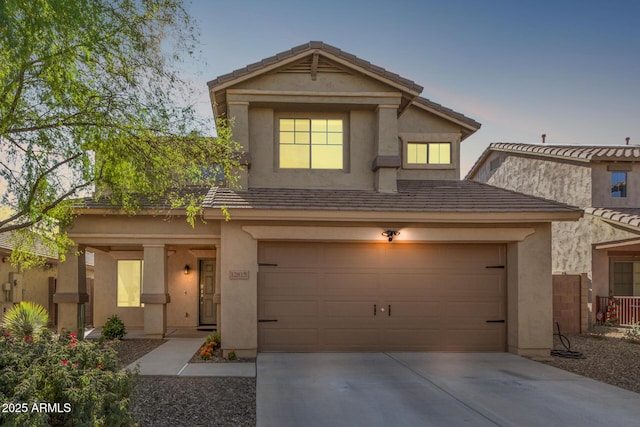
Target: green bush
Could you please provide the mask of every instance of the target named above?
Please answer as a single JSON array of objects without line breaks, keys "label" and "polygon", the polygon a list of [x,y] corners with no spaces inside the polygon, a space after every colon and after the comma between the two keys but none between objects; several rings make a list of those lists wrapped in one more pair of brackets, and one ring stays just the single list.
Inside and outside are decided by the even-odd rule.
[{"label": "green bush", "polygon": [[214,333],[209,334],[206,339],[206,344],[208,344],[212,342],[216,342],[213,346],[214,351],[215,350],[220,348],[221,344],[221,337],[220,333],[216,332],[212,332]]},{"label": "green bush", "polygon": [[48,322],[48,314],[45,308],[41,305],[36,303],[23,301],[9,309],[6,313],[3,320],[4,328],[13,336],[19,338],[32,337],[45,328]]},{"label": "green bush", "polygon": [[0,340],[0,401],[14,405],[11,411],[0,413],[0,425],[35,426],[61,425],[92,426],[125,426],[136,425],[129,409],[129,397],[133,384],[133,374],[128,371],[119,369],[117,355],[111,345],[79,340],[75,334],[67,334],[57,337],[45,329],[34,339],[17,338],[6,332]]},{"label": "green bush", "polygon": [[101,337],[107,340],[122,339],[126,335],[126,331],[125,326],[121,319],[117,315],[113,315],[108,318],[103,327]]}]

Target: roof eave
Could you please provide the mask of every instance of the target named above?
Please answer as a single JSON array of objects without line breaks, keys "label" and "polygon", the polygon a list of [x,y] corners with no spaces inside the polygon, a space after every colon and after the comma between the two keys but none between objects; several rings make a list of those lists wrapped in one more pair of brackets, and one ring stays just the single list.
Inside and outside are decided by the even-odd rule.
[{"label": "roof eave", "polygon": [[[557,211],[401,211],[346,210],[334,209],[273,209],[251,208],[236,208],[230,207],[226,209],[232,221],[237,220],[275,220],[298,221],[302,218],[306,221],[324,221],[357,222],[368,221],[391,222],[404,222],[409,221],[419,223],[471,223],[496,224],[539,223],[557,221],[578,221],[583,215],[583,211],[579,209],[569,209]],[[226,219],[225,214],[219,207],[205,209],[203,218],[213,220]]]}]

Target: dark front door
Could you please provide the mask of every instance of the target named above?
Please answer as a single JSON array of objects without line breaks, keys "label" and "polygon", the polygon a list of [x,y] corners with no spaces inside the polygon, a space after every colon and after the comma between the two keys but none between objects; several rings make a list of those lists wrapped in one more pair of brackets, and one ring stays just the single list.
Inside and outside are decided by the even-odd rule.
[{"label": "dark front door", "polygon": [[200,260],[200,275],[199,288],[200,306],[199,323],[202,325],[211,325],[216,323],[216,308],[214,303],[215,285],[215,269],[216,263],[215,259]]}]

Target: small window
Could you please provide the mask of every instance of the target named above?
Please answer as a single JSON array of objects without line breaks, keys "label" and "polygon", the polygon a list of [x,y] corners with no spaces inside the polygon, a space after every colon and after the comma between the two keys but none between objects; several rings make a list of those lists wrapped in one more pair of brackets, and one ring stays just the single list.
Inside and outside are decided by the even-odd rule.
[{"label": "small window", "polygon": [[343,169],[343,121],[338,119],[284,118],[279,120],[279,162],[280,168],[287,169]]},{"label": "small window", "polygon": [[409,142],[407,145],[407,164],[412,165],[436,165],[451,164],[451,143],[419,143]]},{"label": "small window", "polygon": [[143,271],[143,260],[118,260],[117,265],[117,307],[139,307],[143,306],[140,301],[142,289]]},{"label": "small window", "polygon": [[622,198],[627,197],[627,172],[611,172],[611,197]]}]

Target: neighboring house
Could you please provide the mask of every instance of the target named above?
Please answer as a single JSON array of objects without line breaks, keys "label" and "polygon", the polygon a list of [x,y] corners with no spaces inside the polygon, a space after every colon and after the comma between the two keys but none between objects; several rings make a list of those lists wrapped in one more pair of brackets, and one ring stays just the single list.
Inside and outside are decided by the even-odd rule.
[{"label": "neighboring house", "polygon": [[[476,121],[419,96],[422,86],[322,42],[309,42],[208,82],[215,116],[234,118],[234,138],[245,150],[239,189],[219,187],[204,190],[204,221],[191,228],[180,210],[166,211],[166,206],[148,204],[138,216],[127,216],[95,201],[80,210],[69,235],[81,246],[95,251],[95,325],[100,326],[111,314],[118,314],[129,328],[143,328],[148,336],[163,336],[169,328],[215,327],[221,332],[223,348],[244,355],[255,355],[257,351],[365,351],[410,350],[507,351],[529,355],[547,355],[552,344],[551,299],[551,221],[575,221],[583,215],[579,209],[478,183],[459,180],[460,143],[481,127]],[[72,257],[59,268],[61,327],[75,328],[85,295],[80,273],[82,256]],[[231,214],[226,222],[223,207]]]},{"label": "neighboring house", "polygon": [[[489,146],[469,172],[466,179],[486,183],[500,187],[577,206],[585,210],[585,216],[577,222],[558,222],[553,224],[553,274],[577,274],[586,273],[592,282],[593,321],[598,310],[606,314],[606,299],[611,293],[621,297],[640,297],[640,190],[640,146],[617,146],[542,145],[536,144],[494,143]],[[640,298],[620,298],[622,323],[628,323],[639,316]],[[598,298],[605,298],[599,305]]]},{"label": "neighboring house", "polygon": [[[0,233],[0,324],[2,315],[15,304],[25,300],[37,303],[46,308],[49,313],[49,325],[55,325],[57,308],[53,301],[53,296],[55,292],[58,260],[57,254],[53,254],[41,247],[34,249],[34,253],[44,258],[45,262],[42,267],[25,270],[21,270],[10,264],[9,260],[13,247],[11,240],[11,233]],[[87,252],[87,279],[90,285],[93,277],[93,254]],[[91,324],[91,304],[87,304],[85,308],[89,311],[87,319]]]}]

